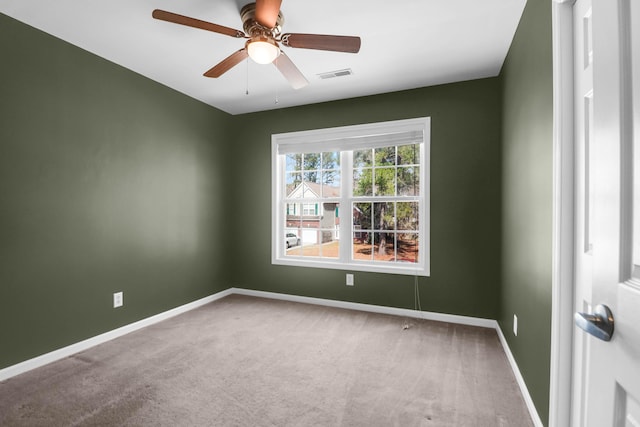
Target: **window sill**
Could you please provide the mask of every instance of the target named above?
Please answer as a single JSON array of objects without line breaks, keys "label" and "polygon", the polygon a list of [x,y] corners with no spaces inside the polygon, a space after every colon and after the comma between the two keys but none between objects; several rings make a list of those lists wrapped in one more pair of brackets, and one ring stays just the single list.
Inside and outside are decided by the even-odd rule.
[{"label": "window sill", "polygon": [[357,271],[379,273],[416,276],[429,277],[430,275],[426,268],[417,264],[405,263],[396,263],[392,265],[379,265],[368,263],[361,263],[355,262],[349,263],[310,259],[291,258],[276,258],[272,259],[272,265],[278,265],[313,268],[332,269],[351,271]]}]

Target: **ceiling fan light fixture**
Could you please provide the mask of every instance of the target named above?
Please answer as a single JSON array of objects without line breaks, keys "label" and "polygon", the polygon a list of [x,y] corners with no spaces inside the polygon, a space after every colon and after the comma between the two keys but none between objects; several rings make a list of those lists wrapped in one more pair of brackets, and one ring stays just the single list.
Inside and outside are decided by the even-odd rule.
[{"label": "ceiling fan light fixture", "polygon": [[250,58],[259,64],[268,64],[273,62],[280,54],[280,49],[274,40],[263,36],[259,36],[251,39],[247,44],[247,51]]}]

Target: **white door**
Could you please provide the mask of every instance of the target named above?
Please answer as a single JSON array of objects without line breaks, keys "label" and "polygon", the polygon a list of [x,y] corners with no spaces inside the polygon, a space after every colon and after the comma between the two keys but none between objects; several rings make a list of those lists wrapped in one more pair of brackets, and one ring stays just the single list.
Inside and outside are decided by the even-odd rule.
[{"label": "white door", "polygon": [[[576,100],[576,224],[576,310],[583,313],[576,315],[576,323],[592,332],[577,330],[574,351],[573,425],[601,427],[611,426],[640,427],[640,0],[593,0],[593,7],[579,0],[574,5]],[[591,64],[592,92],[578,82],[585,63]],[[584,135],[579,136],[580,126]]]},{"label": "white door", "polygon": [[[577,0],[573,7],[574,51],[573,67],[574,71],[574,113],[575,161],[574,165],[575,175],[575,252],[574,256],[575,268],[575,283],[574,304],[575,310],[588,313],[592,311],[593,261],[593,212],[594,202],[593,179],[594,160],[593,109],[594,105],[593,92],[593,27],[592,0]],[[589,383],[587,367],[590,341],[585,334],[579,332],[574,334],[573,389],[572,417],[574,426],[585,426],[587,398]]]}]

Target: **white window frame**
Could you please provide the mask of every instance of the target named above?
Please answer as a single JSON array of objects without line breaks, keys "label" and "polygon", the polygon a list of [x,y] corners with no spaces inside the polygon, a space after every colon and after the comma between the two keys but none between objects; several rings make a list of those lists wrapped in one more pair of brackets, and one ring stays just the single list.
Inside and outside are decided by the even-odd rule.
[{"label": "white window frame", "polygon": [[[346,270],[425,276],[430,276],[430,168],[430,117],[419,118],[341,127],[277,134],[272,135],[272,264]],[[348,196],[352,193],[352,164],[344,160],[349,156],[341,155],[341,171],[350,171],[346,174],[341,173],[341,190],[339,215],[340,221],[340,248],[340,259],[286,256],[284,237],[286,232],[285,203],[283,199],[285,188],[284,184],[285,164],[283,151],[300,149],[307,152],[350,151],[355,149],[368,148],[370,144],[388,141],[387,146],[400,145],[401,138],[411,138],[423,144],[420,153],[420,172],[419,243],[419,258],[417,263],[406,263],[352,260],[353,229],[351,204],[356,198]]]}]

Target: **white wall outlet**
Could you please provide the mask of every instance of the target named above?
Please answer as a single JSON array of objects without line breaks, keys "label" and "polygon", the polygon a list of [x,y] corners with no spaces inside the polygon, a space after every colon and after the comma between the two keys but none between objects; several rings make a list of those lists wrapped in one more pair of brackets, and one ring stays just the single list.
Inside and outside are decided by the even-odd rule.
[{"label": "white wall outlet", "polygon": [[352,274],[346,274],[346,285],[349,286],[354,286],[354,275]]},{"label": "white wall outlet", "polygon": [[517,336],[518,332],[518,319],[516,315],[514,313],[513,320],[513,331],[515,336]]},{"label": "white wall outlet", "polygon": [[113,307],[115,308],[123,306],[123,292],[118,292],[113,294]]}]

